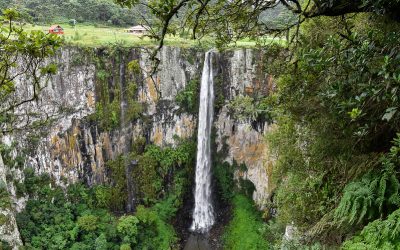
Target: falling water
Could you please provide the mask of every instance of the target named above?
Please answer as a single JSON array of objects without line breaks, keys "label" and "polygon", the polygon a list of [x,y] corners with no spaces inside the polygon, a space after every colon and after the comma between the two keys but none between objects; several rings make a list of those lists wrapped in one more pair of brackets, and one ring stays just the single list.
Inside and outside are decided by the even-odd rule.
[{"label": "falling water", "polygon": [[212,59],[213,51],[208,51],[205,56],[204,65],[202,75],[200,95],[199,115],[198,134],[197,157],[196,172],[195,183],[196,181],[195,194],[195,207],[193,215],[193,224],[190,230],[203,233],[208,231],[214,222],[214,218],[213,209],[211,201],[211,147],[210,142],[211,128],[213,120],[213,111],[214,95],[213,82]]}]

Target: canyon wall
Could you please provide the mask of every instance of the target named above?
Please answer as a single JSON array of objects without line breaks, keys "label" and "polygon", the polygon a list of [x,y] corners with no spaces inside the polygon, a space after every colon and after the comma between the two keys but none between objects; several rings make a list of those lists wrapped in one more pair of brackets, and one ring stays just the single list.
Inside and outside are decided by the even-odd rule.
[{"label": "canyon wall", "polygon": [[[52,118],[52,122],[35,132],[17,133],[3,138],[3,142],[10,145],[13,140],[18,143],[12,154],[26,154],[25,167],[33,167],[36,173],[49,173],[59,185],[83,181],[90,185],[106,182],[108,177],[106,162],[128,151],[134,142],[140,138],[145,138],[146,142],[162,146],[176,144],[174,137],[191,138],[195,134],[197,123],[196,115],[183,111],[174,98],[190,83],[200,79],[204,55],[204,51],[197,49],[186,49],[174,47],[164,47],[160,53],[160,64],[155,74],[151,75],[152,68],[147,50],[143,48],[116,50],[111,53],[103,49],[63,48],[52,61],[59,65],[58,73],[50,79],[38,101],[32,104],[29,108],[47,112]],[[214,63],[215,81],[218,85],[220,98],[214,121],[217,149],[214,153],[222,155],[225,160],[231,163],[246,164],[247,170],[235,174],[253,182],[256,188],[253,198],[260,207],[264,205],[271,192],[269,177],[272,166],[273,158],[268,155],[268,146],[263,136],[272,128],[267,122],[236,121],[230,113],[227,104],[238,96],[247,95],[252,96],[268,94],[273,88],[272,77],[265,74],[263,69],[265,54],[261,51],[249,49],[237,49],[216,54]],[[101,102],[101,83],[108,88],[109,100],[115,99],[115,95],[121,95],[119,106],[119,124],[106,128],[99,125],[94,118]],[[131,82],[135,82],[136,90],[134,99],[144,107],[140,118],[127,120],[129,97],[125,92]],[[7,181],[8,191],[11,195],[14,209],[19,212],[24,206],[24,197],[17,197],[13,182]],[[22,181],[23,177],[22,170],[11,166],[1,165],[2,171],[11,179]],[[138,69],[132,69],[132,61],[137,62]],[[115,116],[112,111],[105,116]],[[22,83],[26,79],[22,77],[18,80]],[[118,88],[121,92],[114,91]]]}]

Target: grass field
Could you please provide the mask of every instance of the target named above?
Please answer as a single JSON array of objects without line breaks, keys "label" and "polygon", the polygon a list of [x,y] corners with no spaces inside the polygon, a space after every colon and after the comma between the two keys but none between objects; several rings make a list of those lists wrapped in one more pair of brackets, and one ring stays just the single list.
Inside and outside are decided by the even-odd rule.
[{"label": "grass field", "polygon": [[[148,46],[157,45],[157,42],[148,38],[135,35],[125,32],[123,28],[113,27],[105,27],[89,25],[78,25],[74,28],[67,24],[61,24],[65,32],[64,36],[67,43],[72,44],[90,47],[99,47],[117,43],[124,46]],[[190,47],[199,46],[207,48],[210,48],[214,46],[214,41],[210,38],[205,38],[200,41],[186,39],[175,36],[167,36],[165,40],[165,45],[184,47]],[[242,47],[251,48],[256,46],[255,42],[248,39],[242,39],[229,47]],[[49,26],[28,25],[23,26],[25,30],[37,30],[48,31]],[[277,39],[273,41],[267,37],[267,41],[282,43],[282,40]]]}]

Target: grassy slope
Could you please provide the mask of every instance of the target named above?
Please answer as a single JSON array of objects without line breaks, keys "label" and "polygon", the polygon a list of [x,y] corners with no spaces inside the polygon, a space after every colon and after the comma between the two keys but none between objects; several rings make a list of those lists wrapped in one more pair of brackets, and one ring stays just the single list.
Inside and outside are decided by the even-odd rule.
[{"label": "grassy slope", "polygon": [[224,249],[235,250],[265,250],[269,249],[268,243],[261,232],[262,230],[263,224],[260,217],[258,212],[254,206],[254,204],[252,200],[244,196],[239,194],[233,198],[233,217],[228,225],[224,234]]},{"label": "grassy slope", "polygon": [[[97,47],[116,43],[128,46],[149,46],[156,45],[157,42],[146,37],[142,37],[124,32],[124,28],[87,25],[78,25],[74,28],[67,24],[60,24],[64,29],[66,42],[71,44],[92,47]],[[209,47],[213,47],[213,42],[211,38],[203,38],[200,45],[199,41],[191,40],[173,36],[166,36],[165,45],[184,47],[188,47],[199,46],[208,48]],[[252,48],[256,46],[255,42],[248,39],[244,39],[230,46],[232,47],[239,47]],[[49,26],[34,26],[29,24],[24,26],[25,30],[38,30],[47,31]],[[284,41],[277,39],[274,41],[281,43]],[[267,41],[271,41],[273,40],[267,37]]]}]

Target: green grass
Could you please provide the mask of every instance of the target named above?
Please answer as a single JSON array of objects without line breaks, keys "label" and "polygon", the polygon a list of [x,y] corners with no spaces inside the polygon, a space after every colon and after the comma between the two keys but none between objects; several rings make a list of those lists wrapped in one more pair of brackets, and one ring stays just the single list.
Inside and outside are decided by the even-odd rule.
[{"label": "green grass", "polygon": [[[64,35],[65,41],[69,44],[78,45],[88,47],[98,47],[113,44],[119,44],[126,47],[139,46],[154,46],[158,45],[157,41],[151,39],[147,37],[139,36],[124,32],[124,28],[116,27],[111,27],[96,25],[86,25],[82,24],[72,27],[68,24],[60,24],[64,29],[65,34]],[[177,46],[185,48],[190,47],[197,47],[210,48],[216,46],[212,38],[204,38],[200,41],[196,40],[191,40],[169,35],[165,40],[165,45],[173,46]],[[228,46],[230,48],[253,48],[257,46],[256,42],[249,39],[243,39],[234,43],[233,43]],[[49,26],[44,26],[27,24],[23,28],[28,31],[35,30],[48,31]],[[283,41],[276,38],[276,42],[280,43]],[[266,38],[266,41],[272,41],[272,38]]]},{"label": "green grass", "polygon": [[238,41],[234,43],[232,43],[227,47],[232,48],[254,48],[259,46],[264,47],[269,45],[273,43],[276,43],[281,45],[285,45],[286,43],[286,39],[283,39],[278,37],[274,38],[269,36],[267,36],[261,39],[260,40],[258,45],[256,41],[249,39],[251,38],[245,38]]},{"label": "green grass", "polygon": [[244,250],[242,249],[251,250],[265,250],[270,248],[262,232],[263,226],[264,226],[259,213],[256,209],[252,200],[243,195],[235,195],[232,201],[233,203],[233,217],[226,229],[224,235],[224,249],[235,250]]},{"label": "green grass", "polygon": [[[64,35],[65,41],[70,44],[79,45],[90,47],[97,47],[117,43],[122,45],[131,46],[146,46],[157,45],[157,42],[147,37],[143,37],[135,35],[125,32],[123,28],[113,27],[102,27],[90,25],[77,25],[76,27],[72,27],[67,24],[65,25],[61,25],[64,29],[65,34]],[[193,46],[193,41],[188,40],[177,37],[170,36],[166,38],[165,45],[178,45],[181,47],[188,47]],[[38,30],[47,31],[49,26],[39,26],[27,25],[23,27],[26,30]]]}]

